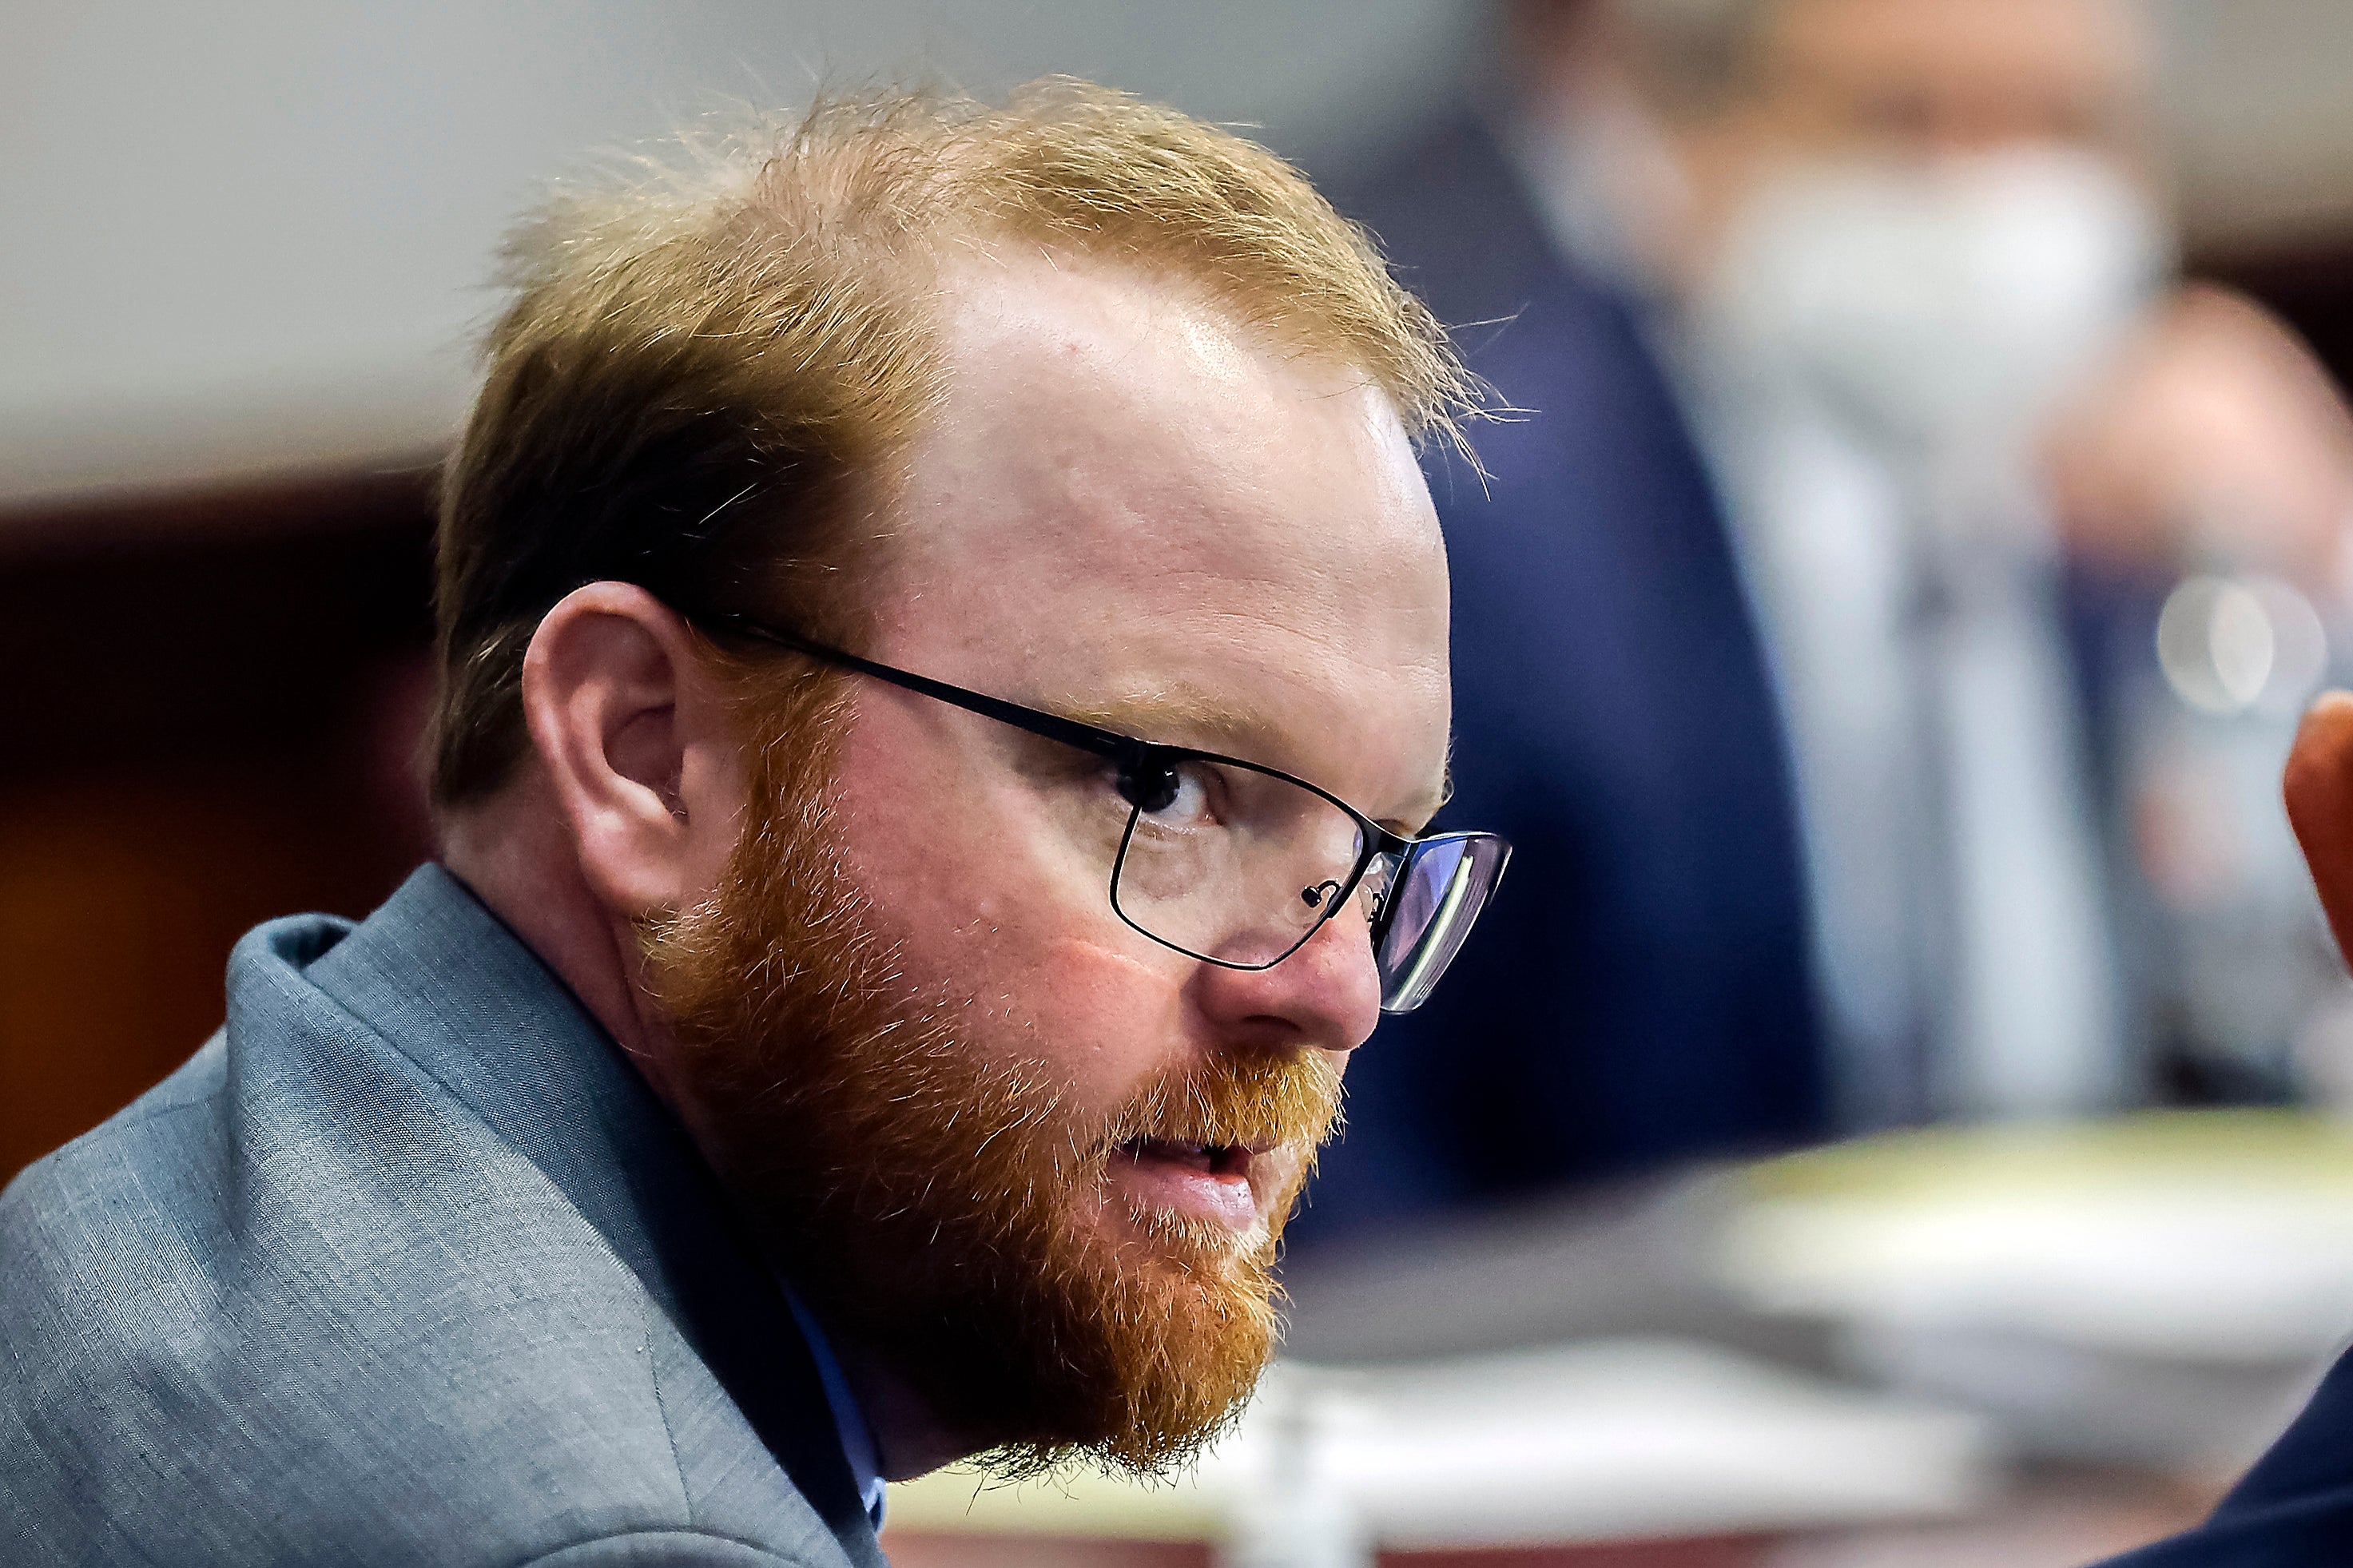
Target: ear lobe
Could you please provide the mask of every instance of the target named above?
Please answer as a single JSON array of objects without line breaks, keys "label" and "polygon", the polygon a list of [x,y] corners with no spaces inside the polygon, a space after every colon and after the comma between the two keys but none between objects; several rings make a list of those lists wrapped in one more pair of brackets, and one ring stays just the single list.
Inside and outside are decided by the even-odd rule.
[{"label": "ear lobe", "polygon": [[691,753],[720,738],[707,732],[714,706],[702,689],[689,631],[676,615],[641,588],[600,582],[576,590],[550,610],[533,635],[522,668],[522,701],[531,736],[575,844],[583,878],[614,913],[630,919],[678,908],[702,895],[709,866],[723,861],[725,848],[704,842],[719,831],[733,836],[734,817],[723,802],[692,798],[708,788],[712,770],[691,765]]},{"label": "ear lobe", "polygon": [[2331,691],[2319,698],[2307,712],[2300,727],[2286,766],[2284,787],[2287,811],[2340,951],[2353,961],[2353,693]]}]

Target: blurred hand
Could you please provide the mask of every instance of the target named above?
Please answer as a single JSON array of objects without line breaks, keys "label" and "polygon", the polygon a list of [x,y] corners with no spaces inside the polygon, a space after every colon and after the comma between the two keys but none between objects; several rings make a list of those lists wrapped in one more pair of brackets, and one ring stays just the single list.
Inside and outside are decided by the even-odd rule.
[{"label": "blurred hand", "polygon": [[2070,547],[2097,560],[2171,570],[2216,567],[2272,573],[2326,600],[2344,591],[2347,526],[2353,518],[2353,416],[2321,366],[2288,328],[2245,298],[2211,286],[2186,287],[2161,306],[2112,369],[2055,426],[2047,449],[2058,521]]},{"label": "blurred hand", "polygon": [[2287,763],[2284,788],[2287,810],[2340,951],[2353,963],[2353,694],[2337,689],[2320,696],[2305,717]]}]

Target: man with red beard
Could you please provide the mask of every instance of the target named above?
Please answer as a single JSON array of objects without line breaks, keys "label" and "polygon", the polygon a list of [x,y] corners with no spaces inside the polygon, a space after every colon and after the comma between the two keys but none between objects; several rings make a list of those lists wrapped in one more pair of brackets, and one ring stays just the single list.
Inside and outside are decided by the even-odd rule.
[{"label": "man with red beard", "polygon": [[227,1028],[152,1095],[21,1177],[0,1203],[0,1515],[15,1561],[874,1564],[881,1482],[976,1454],[1007,1474],[1080,1458],[1141,1473],[1180,1464],[1231,1416],[1271,1353],[1271,1258],[1317,1146],[1333,1130],[1346,1054],[1429,992],[1503,870],[1504,846],[1480,834],[1416,837],[1443,797],[1449,716],[1446,570],[1413,441],[1451,433],[1469,387],[1429,316],[1295,173],[1246,142],[1116,95],[1066,82],[1018,94],[1008,109],[896,94],[845,102],[552,204],[517,235],[483,389],[444,481],[433,777],[442,854],[364,924],[306,916],[259,929],[232,959]]}]

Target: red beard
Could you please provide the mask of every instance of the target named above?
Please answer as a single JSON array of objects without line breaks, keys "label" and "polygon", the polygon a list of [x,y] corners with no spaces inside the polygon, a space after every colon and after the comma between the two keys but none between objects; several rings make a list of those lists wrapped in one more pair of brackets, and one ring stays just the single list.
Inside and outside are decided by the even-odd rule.
[{"label": "red beard", "polygon": [[715,898],[646,931],[647,973],[670,1017],[719,1172],[786,1273],[829,1329],[905,1378],[936,1419],[1008,1477],[1050,1468],[1081,1452],[1115,1469],[1159,1473],[1188,1459],[1234,1415],[1270,1358],[1279,1322],[1270,1266],[1304,1168],[1274,1206],[1265,1233],[1247,1237],[1155,1214],[1103,1215],[1107,1165],[1122,1143],[1144,1136],[1191,1142],[1317,1148],[1337,1125],[1338,1076],[1317,1053],[1220,1055],[1149,1085],[1112,1118],[1071,1107],[1045,1061],[991,1053],[957,1026],[982,1014],[971,1001],[933,1000],[874,933],[827,830],[832,721],[806,692],[798,712],[772,721],[753,787],[767,816],[744,837]]}]

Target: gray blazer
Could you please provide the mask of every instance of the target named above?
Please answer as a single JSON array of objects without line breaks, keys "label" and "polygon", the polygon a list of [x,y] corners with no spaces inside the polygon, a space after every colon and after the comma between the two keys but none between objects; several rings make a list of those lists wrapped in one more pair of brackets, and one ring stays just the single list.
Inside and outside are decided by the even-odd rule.
[{"label": "gray blazer", "polygon": [[818,1568],[883,1565],[808,1352],[776,1285],[732,1235],[726,1205],[672,1119],[562,984],[457,881],[428,866],[364,924],[305,916],[258,928],[231,957],[227,1026],[178,1072],[105,1125],[29,1168],[0,1197],[0,1557],[12,1563],[797,1564]]}]

